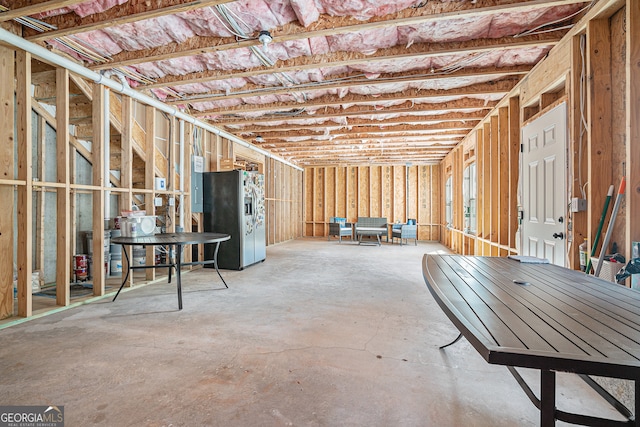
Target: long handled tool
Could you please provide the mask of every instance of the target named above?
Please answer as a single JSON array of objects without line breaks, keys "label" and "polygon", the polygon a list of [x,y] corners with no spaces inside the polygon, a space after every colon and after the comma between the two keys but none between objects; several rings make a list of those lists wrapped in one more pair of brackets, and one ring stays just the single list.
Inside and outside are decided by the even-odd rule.
[{"label": "long handled tool", "polygon": [[623,177],[621,181],[618,193],[612,212],[609,224],[606,232],[598,262],[595,272],[595,276],[598,278],[602,267],[604,257],[606,249],[609,243],[615,222],[617,214],[622,198],[624,195],[626,183],[625,177]]},{"label": "long handled tool", "polygon": [[614,185],[611,185],[608,191],[602,213],[596,233],[590,256],[587,261],[585,270],[586,274],[590,274],[591,264],[591,257],[595,256],[597,248],[608,209],[614,190]]}]

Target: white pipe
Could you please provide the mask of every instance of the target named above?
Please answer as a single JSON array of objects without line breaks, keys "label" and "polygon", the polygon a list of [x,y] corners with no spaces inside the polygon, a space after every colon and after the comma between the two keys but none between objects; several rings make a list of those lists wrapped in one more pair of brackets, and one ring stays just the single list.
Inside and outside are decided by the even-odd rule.
[{"label": "white pipe", "polygon": [[180,186],[179,203],[180,201],[179,210],[179,226],[182,232],[185,232],[184,225],[184,184],[185,180],[184,169],[184,163],[185,129],[185,123],[182,119],[179,122],[179,166]]},{"label": "white pipe", "polygon": [[121,83],[106,77],[68,59],[54,53],[41,46],[28,41],[0,27],[0,40],[25,51],[42,60],[65,68],[71,72],[105,86],[115,91],[183,120],[203,129],[232,141],[263,155],[274,159],[303,172],[302,168],[282,158],[245,141],[232,134],[214,127],[178,110],[176,107],[172,107],[164,103],[130,88]]}]

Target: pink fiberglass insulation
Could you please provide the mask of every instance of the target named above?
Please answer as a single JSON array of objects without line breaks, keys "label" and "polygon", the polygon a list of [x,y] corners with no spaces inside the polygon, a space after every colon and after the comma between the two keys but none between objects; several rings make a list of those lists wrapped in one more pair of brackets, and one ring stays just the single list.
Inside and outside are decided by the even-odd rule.
[{"label": "pink fiberglass insulation", "polygon": [[379,49],[389,48],[398,45],[398,34],[396,28],[391,27],[359,32],[355,32],[327,37],[329,47],[332,52],[344,52],[357,51],[369,55],[373,54]]},{"label": "pink fiberglass insulation", "polygon": [[515,35],[535,28],[546,23],[562,19],[571,15],[580,9],[581,5],[571,5],[567,6],[533,10],[527,12],[507,13],[469,18],[463,18],[434,22],[429,22],[418,25],[398,27],[399,44],[410,45],[414,43],[464,41],[480,38],[497,38]]},{"label": "pink fiberglass insulation", "polygon": [[44,18],[48,16],[54,16],[73,12],[79,16],[82,17],[102,12],[111,8],[128,2],[128,0],[89,0],[79,4],[73,5],[67,7],[55,9],[34,16],[38,18]]}]

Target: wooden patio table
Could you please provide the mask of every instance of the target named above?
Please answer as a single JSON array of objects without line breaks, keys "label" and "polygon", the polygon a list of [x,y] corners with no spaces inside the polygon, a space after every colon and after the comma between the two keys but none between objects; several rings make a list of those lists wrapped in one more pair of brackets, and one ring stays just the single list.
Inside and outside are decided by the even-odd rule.
[{"label": "wooden patio table", "polygon": [[[423,275],[428,288],[440,307],[460,332],[458,338],[440,349],[454,343],[463,335],[488,363],[507,366],[527,395],[540,411],[540,425],[544,427],[555,425],[555,419],[570,423],[591,426],[640,426],[640,419],[591,379],[590,375],[633,380],[635,384],[635,411],[640,410],[640,292],[580,272],[549,264],[526,263],[507,258],[428,254],[423,257]],[[556,406],[556,372],[568,372],[578,374],[625,417],[626,421],[606,419],[561,411]],[[537,369],[541,372],[540,395],[539,399],[517,371],[516,367]]]}]

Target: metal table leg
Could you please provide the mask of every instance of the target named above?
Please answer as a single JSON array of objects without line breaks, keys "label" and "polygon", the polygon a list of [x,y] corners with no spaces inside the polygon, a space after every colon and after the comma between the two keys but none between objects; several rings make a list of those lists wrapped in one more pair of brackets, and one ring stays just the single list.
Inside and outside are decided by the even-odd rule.
[{"label": "metal table leg", "polygon": [[540,427],[551,427],[555,426],[555,397],[556,375],[554,371],[546,370],[541,370],[541,385],[540,400],[541,404],[540,409]]},{"label": "metal table leg", "polygon": [[439,347],[440,351],[441,350],[456,343],[463,337],[462,333],[459,333],[459,334],[453,341],[449,343]]},{"label": "metal table leg", "polygon": [[636,427],[640,427],[640,380],[637,379],[634,381],[635,385],[635,407],[634,409],[635,419],[634,419]]},{"label": "metal table leg", "polygon": [[220,242],[216,242],[216,247],[214,251],[214,266],[217,273],[220,278],[227,289],[228,289],[228,286],[225,281],[221,275],[221,273],[219,272],[217,259]]},{"label": "metal table leg", "polygon": [[177,266],[176,271],[176,279],[178,298],[179,306],[179,310],[182,310],[182,299],[181,276],[181,261],[182,245],[176,243],[176,258],[177,256],[176,263]]},{"label": "metal table leg", "polygon": [[123,281],[121,285],[113,299],[112,302],[115,301],[122,289],[126,283],[130,274],[131,266],[128,254],[128,251],[125,250],[125,245],[122,245],[122,252],[124,253],[127,265],[127,269],[124,280]]}]

